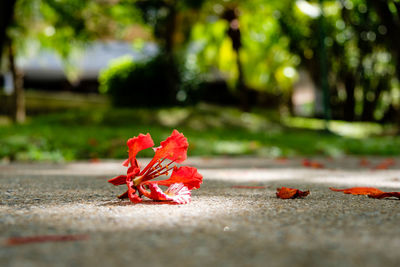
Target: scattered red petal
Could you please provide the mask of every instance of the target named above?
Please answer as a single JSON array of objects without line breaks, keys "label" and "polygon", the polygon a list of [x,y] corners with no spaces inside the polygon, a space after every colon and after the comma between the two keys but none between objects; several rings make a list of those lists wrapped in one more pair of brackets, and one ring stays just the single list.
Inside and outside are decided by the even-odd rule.
[{"label": "scattered red petal", "polygon": [[276,162],[284,164],[285,163],[287,163],[288,159],[287,157],[279,157],[275,159]]},{"label": "scattered red petal", "polygon": [[330,187],[329,189],[336,192],[343,192],[344,194],[361,195],[372,195],[384,193],[384,192],[376,188],[368,187],[357,187],[342,189],[338,189]]},{"label": "scattered red petal", "polygon": [[382,192],[384,193],[372,194],[368,196],[371,198],[381,199],[386,198],[395,197],[399,199],[400,199],[400,192]]},{"label": "scattered red petal", "polygon": [[395,161],[394,160],[389,158],[384,160],[373,168],[375,170],[382,170],[387,169],[391,166],[395,164]]},{"label": "scattered red petal", "polygon": [[56,242],[77,241],[85,240],[89,239],[89,235],[45,235],[41,236],[19,237],[12,237],[7,239],[6,244],[10,246],[19,245],[21,245],[33,243]]},{"label": "scattered red petal", "polygon": [[306,167],[318,169],[325,168],[325,166],[323,164],[316,161],[312,161],[307,159],[304,159],[302,164]]},{"label": "scattered red petal", "polygon": [[245,189],[264,189],[267,187],[263,186],[251,186],[239,185],[235,185],[233,186],[232,187],[232,188]]},{"label": "scattered red petal", "polygon": [[98,158],[91,158],[90,161],[92,163],[100,163],[100,159]]},{"label": "scattered red petal", "polygon": [[364,158],[362,158],[359,163],[360,166],[369,166],[371,164],[370,161]]},{"label": "scattered red petal", "polygon": [[297,198],[306,197],[308,194],[309,196],[309,191],[301,191],[298,189],[289,188],[285,187],[280,187],[282,188],[277,188],[277,192],[276,195],[278,198],[285,199],[293,199]]}]

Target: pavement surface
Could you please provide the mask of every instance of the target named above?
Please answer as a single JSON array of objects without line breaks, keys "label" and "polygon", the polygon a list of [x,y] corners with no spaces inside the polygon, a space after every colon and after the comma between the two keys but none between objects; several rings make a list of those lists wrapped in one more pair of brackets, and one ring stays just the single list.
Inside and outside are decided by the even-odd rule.
[{"label": "pavement surface", "polygon": [[[139,204],[119,200],[115,197],[124,191],[125,187],[115,187],[105,181],[112,177],[125,172],[119,161],[101,161],[97,163],[80,162],[64,164],[0,164],[0,266],[237,266],[400,266],[400,201],[395,199],[376,200],[363,196],[354,196],[330,191],[327,187],[373,186],[386,191],[400,191],[400,158],[396,158],[394,165],[385,170],[373,170],[383,159],[370,157],[368,166],[360,166],[360,158],[348,157],[336,159],[316,159],[326,167],[319,169],[303,167],[301,159],[221,158],[195,158],[188,160],[185,164],[198,167],[205,179],[201,189],[192,192],[192,203],[185,205],[168,205],[149,201]],[[303,199],[278,200],[275,195],[276,189],[282,185],[311,191],[310,195]],[[7,242],[16,237],[34,237],[31,243],[11,245]],[[260,186],[264,188],[236,188],[242,186]],[[50,235],[61,240],[45,240]]]}]

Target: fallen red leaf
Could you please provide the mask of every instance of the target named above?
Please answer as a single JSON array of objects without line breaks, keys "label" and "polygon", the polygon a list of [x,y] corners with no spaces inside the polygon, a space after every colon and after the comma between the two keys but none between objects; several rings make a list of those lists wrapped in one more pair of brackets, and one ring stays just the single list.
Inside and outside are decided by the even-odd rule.
[{"label": "fallen red leaf", "polygon": [[264,189],[267,187],[263,186],[253,186],[239,185],[235,185],[233,186],[232,187],[232,188],[247,189]]},{"label": "fallen red leaf", "polygon": [[54,242],[78,241],[90,239],[88,235],[44,235],[40,236],[18,237],[11,237],[7,239],[6,244],[10,246],[16,245],[20,245],[33,243]]},{"label": "fallen red leaf", "polygon": [[338,192],[342,192],[346,194],[361,195],[368,195],[368,197],[373,198],[380,199],[392,197],[395,197],[400,199],[400,192],[385,192],[380,190],[376,188],[368,187],[353,187],[355,188],[339,189],[333,188],[329,188],[330,190]]},{"label": "fallen red leaf", "polygon": [[370,161],[364,158],[362,158],[359,163],[360,166],[369,166],[370,165]]},{"label": "fallen red leaf", "polygon": [[374,194],[369,195],[370,198],[382,199],[384,198],[395,197],[399,199],[400,199],[400,192],[382,192],[384,193]]},{"label": "fallen red leaf", "polygon": [[289,188],[285,187],[280,187],[282,188],[277,188],[277,192],[276,195],[278,198],[285,199],[293,199],[303,197],[307,197],[305,196],[309,195],[309,191],[301,191],[298,189]]},{"label": "fallen red leaf", "polygon": [[378,170],[382,170],[387,169],[391,166],[395,164],[395,161],[394,160],[389,158],[384,160],[373,168],[373,169]]},{"label": "fallen red leaf", "polygon": [[376,188],[368,187],[357,187],[342,189],[338,189],[330,187],[329,189],[336,192],[343,192],[344,194],[363,195],[367,195],[384,193],[384,192]]},{"label": "fallen red leaf", "polygon": [[275,159],[276,162],[284,164],[285,163],[287,163],[288,159],[287,157],[279,157]]},{"label": "fallen red leaf", "polygon": [[92,163],[100,163],[100,159],[98,158],[91,158],[90,161]]},{"label": "fallen red leaf", "polygon": [[325,166],[323,164],[316,161],[312,161],[307,159],[304,159],[302,164],[306,167],[318,169],[325,168]]}]

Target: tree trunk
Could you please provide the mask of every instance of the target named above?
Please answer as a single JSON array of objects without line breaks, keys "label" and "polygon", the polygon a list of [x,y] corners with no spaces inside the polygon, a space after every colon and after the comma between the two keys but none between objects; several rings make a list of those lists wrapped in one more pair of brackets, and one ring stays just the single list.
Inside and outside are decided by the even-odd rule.
[{"label": "tree trunk", "polygon": [[14,12],[13,12],[16,1],[17,0],[1,0],[0,3],[0,63],[1,61],[3,48],[6,42],[7,37],[6,32],[6,31],[12,20]]},{"label": "tree trunk", "polygon": [[174,51],[175,53],[175,41],[177,14],[176,5],[176,1],[171,1],[168,6],[169,11],[165,23],[165,29],[163,38],[165,43],[164,44],[164,51],[166,59],[167,65],[168,66],[166,70],[167,74],[167,79],[168,84],[166,85],[168,92],[168,103],[176,103],[176,98],[179,81],[179,77]]},{"label": "tree trunk", "polygon": [[237,8],[227,8],[222,15],[222,18],[228,21],[229,25],[229,30],[228,28],[227,34],[231,40],[232,44],[232,47],[236,54],[236,62],[238,73],[237,89],[240,100],[241,108],[244,111],[249,111],[250,107],[249,100],[249,92],[245,84],[244,78],[243,65],[240,59],[240,50],[242,46],[240,26],[239,23],[239,13]]},{"label": "tree trunk", "polygon": [[[381,94],[383,91],[387,90],[388,86],[387,77],[382,77],[381,79],[380,77],[378,84],[375,89],[376,90],[371,90],[375,94],[374,99],[370,100],[367,99],[366,95],[364,95],[363,108],[362,117],[360,118],[364,121],[375,121],[374,114],[374,112],[378,104]],[[364,94],[367,94],[369,90],[367,88],[364,92]],[[369,82],[369,85],[371,85],[371,82]]]},{"label": "tree trunk", "polygon": [[15,52],[11,40],[9,40],[8,48],[9,48],[8,54],[9,58],[9,67],[12,74],[13,80],[13,85],[14,87],[12,99],[13,99],[12,108],[12,117],[15,122],[19,123],[23,123],[26,117],[25,104],[24,90],[23,85],[23,76],[21,72],[17,68],[15,62]]},{"label": "tree trunk", "polygon": [[345,76],[345,83],[346,97],[344,109],[344,119],[347,121],[354,121],[355,117],[355,94],[354,96],[356,83],[355,78],[353,74],[349,72],[347,72]]}]

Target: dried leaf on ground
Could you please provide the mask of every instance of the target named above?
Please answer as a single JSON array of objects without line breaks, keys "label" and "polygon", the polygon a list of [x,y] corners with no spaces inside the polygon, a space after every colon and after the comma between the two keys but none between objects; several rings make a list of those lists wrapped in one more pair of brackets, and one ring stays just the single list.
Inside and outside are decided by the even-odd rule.
[{"label": "dried leaf on ground", "polygon": [[371,198],[381,199],[386,198],[395,197],[399,199],[400,199],[400,192],[382,192],[384,193],[376,194],[372,194],[368,196]]},{"label": "dried leaf on ground", "polygon": [[363,167],[368,166],[371,164],[370,161],[364,158],[362,158],[359,163],[360,166],[365,166]]},{"label": "dried leaf on ground", "polygon": [[280,187],[282,188],[277,188],[277,192],[276,195],[278,198],[285,199],[293,199],[297,198],[306,197],[308,194],[309,196],[309,191],[302,191],[298,189],[289,188],[285,187]]},{"label": "dried leaf on ground", "polygon": [[398,198],[400,199],[400,192],[385,192],[380,190],[376,188],[368,187],[356,187],[352,188],[342,189],[330,188],[330,190],[338,192],[342,192],[346,194],[361,195],[367,195],[371,198],[380,199],[393,197]]},{"label": "dried leaf on ground", "polygon": [[383,170],[387,169],[391,166],[395,164],[395,163],[394,159],[389,158],[384,160],[373,168],[375,170]]},{"label": "dried leaf on ground", "polygon": [[324,164],[323,164],[319,162],[306,159],[304,159],[302,163],[303,165],[303,166],[311,168],[320,169],[325,168]]},{"label": "dried leaf on ground", "polygon": [[7,239],[6,244],[10,246],[21,245],[33,243],[55,242],[79,241],[89,239],[89,235],[42,235],[38,236],[18,237],[11,237]]},{"label": "dried leaf on ground", "polygon": [[384,192],[376,188],[368,187],[357,187],[342,189],[338,189],[331,187],[329,189],[336,192],[343,192],[344,194],[361,195],[367,195],[384,193]]}]

